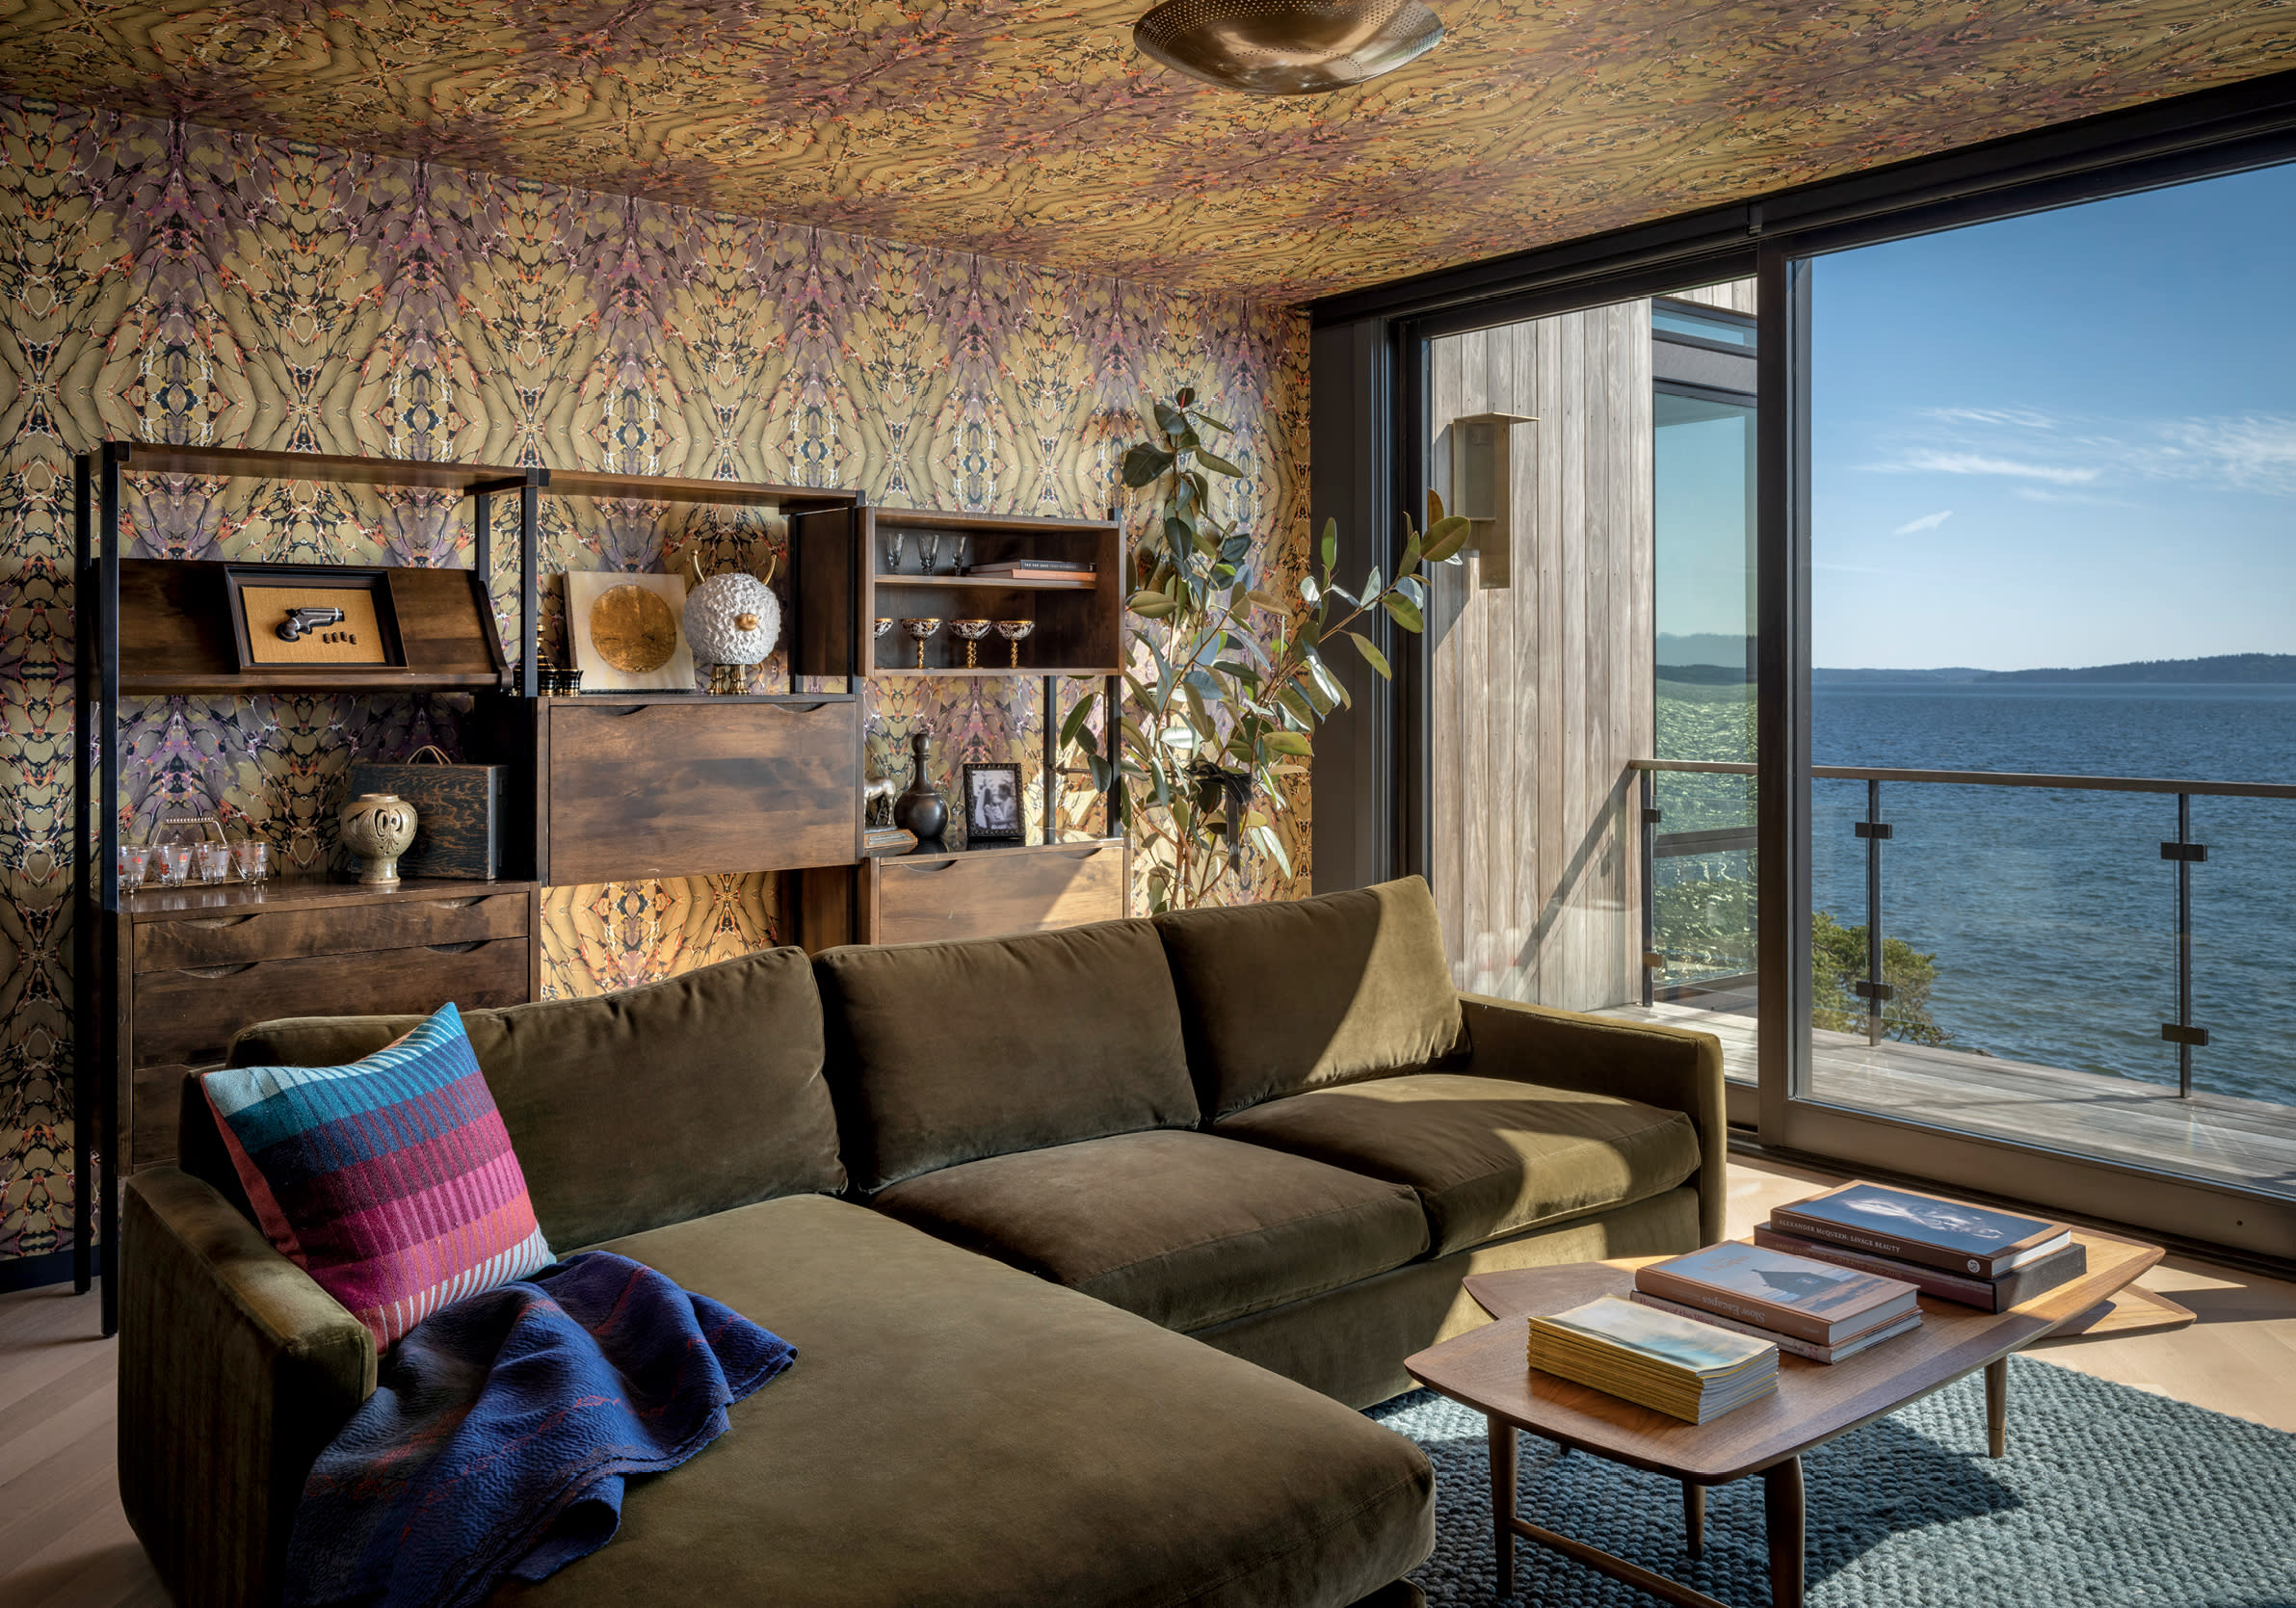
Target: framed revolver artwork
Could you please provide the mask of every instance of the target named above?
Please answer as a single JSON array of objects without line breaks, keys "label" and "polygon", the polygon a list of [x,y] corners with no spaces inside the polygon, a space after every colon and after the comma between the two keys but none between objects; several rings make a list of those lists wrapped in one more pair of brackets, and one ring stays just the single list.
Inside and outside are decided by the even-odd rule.
[{"label": "framed revolver artwork", "polygon": [[233,565],[226,576],[236,646],[242,667],[277,668],[404,665],[386,571],[332,567]]}]

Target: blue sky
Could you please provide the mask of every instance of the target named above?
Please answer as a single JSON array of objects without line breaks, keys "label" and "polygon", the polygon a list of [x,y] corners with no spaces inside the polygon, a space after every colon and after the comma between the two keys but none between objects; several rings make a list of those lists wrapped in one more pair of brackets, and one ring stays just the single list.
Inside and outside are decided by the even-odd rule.
[{"label": "blue sky", "polygon": [[1814,264],[1812,369],[1813,662],[1822,666],[2029,668],[2238,652],[2296,652],[2296,167],[2285,167],[1837,254]]}]

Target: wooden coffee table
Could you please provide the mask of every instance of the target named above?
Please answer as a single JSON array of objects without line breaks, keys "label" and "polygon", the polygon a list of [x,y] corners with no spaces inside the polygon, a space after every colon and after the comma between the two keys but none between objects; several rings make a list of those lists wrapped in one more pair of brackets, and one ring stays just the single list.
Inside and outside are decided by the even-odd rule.
[{"label": "wooden coffee table", "polygon": [[1527,1367],[1527,1317],[1563,1311],[1604,1295],[1626,1295],[1634,1269],[1656,1257],[1473,1275],[1465,1288],[1498,1322],[1409,1358],[1406,1367],[1423,1385],[1488,1416],[1499,1595],[1513,1594],[1514,1538],[1520,1536],[1685,1608],[1729,1608],[1717,1599],[1576,1540],[1529,1523],[1517,1514],[1517,1431],[1522,1429],[1560,1444],[1682,1481],[1688,1549],[1693,1558],[1702,1551],[1705,1489],[1757,1474],[1763,1477],[1774,1608],[1799,1608],[1804,1600],[1805,1501],[1801,1454],[1983,1367],[1991,1457],[2005,1452],[2008,1355],[2083,1318],[2161,1258],[2161,1249],[2083,1230],[2090,1269],[2082,1278],[1997,1315],[1923,1296],[1921,1328],[1830,1366],[1781,1355],[1777,1393],[1700,1427]]}]

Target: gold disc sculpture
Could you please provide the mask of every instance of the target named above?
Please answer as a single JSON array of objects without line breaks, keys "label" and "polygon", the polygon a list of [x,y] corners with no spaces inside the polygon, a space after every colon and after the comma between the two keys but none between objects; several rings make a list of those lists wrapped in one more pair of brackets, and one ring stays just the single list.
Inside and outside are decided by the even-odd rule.
[{"label": "gold disc sculpture", "polygon": [[678,638],[677,619],[663,596],[641,586],[624,584],[608,589],[594,602],[589,619],[591,640],[606,662],[625,673],[640,674],[661,669],[675,651]]}]

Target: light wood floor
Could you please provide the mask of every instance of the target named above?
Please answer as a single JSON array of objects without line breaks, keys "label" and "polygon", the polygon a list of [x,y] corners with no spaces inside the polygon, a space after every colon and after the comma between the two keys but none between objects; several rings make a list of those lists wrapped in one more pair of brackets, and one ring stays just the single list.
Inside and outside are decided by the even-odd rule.
[{"label": "light wood floor", "polygon": [[[1816,1096],[1831,1103],[1898,1114],[1966,1130],[2052,1145],[2076,1153],[2106,1155],[2279,1194],[2296,1196],[2296,1107],[2204,1092],[2181,1099],[2173,1087],[1891,1041],[1870,1046],[1862,1036],[1819,1030],[1812,1033],[1812,1082]],[[1751,1015],[1665,1003],[1610,1008],[1601,1015],[1695,1028],[1715,1034],[1723,1042],[1727,1071],[1733,1079],[1755,1082],[1755,1018]]]},{"label": "light wood floor", "polygon": [[[94,1338],[94,1298],[73,1299],[64,1286],[0,1296],[0,1603],[14,1608],[165,1608],[168,1599],[126,1524],[114,1481],[116,1344]],[[2051,1342],[2035,1353],[2047,1360],[2292,1432],[2296,1424],[2296,1285],[2173,1257],[2141,1281],[2198,1312],[2199,1322],[2184,1331]],[[1800,1198],[1838,1179],[1774,1165],[1732,1162],[1729,1232],[1742,1236],[1775,1205]]]}]

